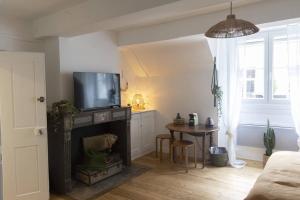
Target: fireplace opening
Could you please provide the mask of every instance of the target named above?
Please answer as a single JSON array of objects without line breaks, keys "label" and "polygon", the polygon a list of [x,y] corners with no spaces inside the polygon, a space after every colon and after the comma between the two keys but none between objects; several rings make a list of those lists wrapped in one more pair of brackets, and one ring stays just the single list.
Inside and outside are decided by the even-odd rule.
[{"label": "fireplace opening", "polygon": [[89,186],[99,182],[105,179],[121,172],[123,168],[123,164],[125,159],[126,154],[123,150],[127,145],[125,137],[125,133],[121,132],[120,126],[126,126],[126,123],[123,123],[120,121],[116,122],[112,122],[106,123],[90,126],[73,129],[71,136],[72,137],[71,144],[71,168],[72,178],[73,182],[79,181]]}]

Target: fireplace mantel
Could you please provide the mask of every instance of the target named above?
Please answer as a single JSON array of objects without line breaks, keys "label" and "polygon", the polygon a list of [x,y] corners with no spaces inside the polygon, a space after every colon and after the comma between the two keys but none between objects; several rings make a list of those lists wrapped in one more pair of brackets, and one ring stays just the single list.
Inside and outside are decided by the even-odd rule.
[{"label": "fireplace mantel", "polygon": [[48,141],[49,163],[50,189],[54,192],[62,194],[69,193],[72,189],[72,154],[71,156],[72,148],[72,134],[74,138],[76,133],[82,128],[87,129],[97,127],[105,126],[110,123],[111,124],[109,131],[113,133],[115,132],[122,133],[119,137],[121,144],[121,157],[123,161],[123,165],[127,167],[131,165],[131,156],[130,131],[131,107],[123,107],[121,108],[105,109],[81,112],[73,116],[71,115],[65,115],[62,119],[59,128],[55,132],[53,128],[53,123],[50,117],[48,117]]}]

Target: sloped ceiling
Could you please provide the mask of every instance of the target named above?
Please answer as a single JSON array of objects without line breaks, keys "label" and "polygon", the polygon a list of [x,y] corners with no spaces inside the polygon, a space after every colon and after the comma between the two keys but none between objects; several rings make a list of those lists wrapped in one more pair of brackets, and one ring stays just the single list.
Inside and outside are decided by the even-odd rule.
[{"label": "sloped ceiling", "polygon": [[202,36],[198,35],[200,36],[189,37],[158,42],[146,44],[134,45],[126,47],[120,48],[122,56],[123,63],[126,63],[126,67],[129,67],[132,72],[138,77],[143,78],[148,78],[162,76],[173,76],[177,74],[181,74],[186,73],[192,71],[197,71],[201,66],[202,58],[209,58],[210,61],[211,55],[206,40]]}]

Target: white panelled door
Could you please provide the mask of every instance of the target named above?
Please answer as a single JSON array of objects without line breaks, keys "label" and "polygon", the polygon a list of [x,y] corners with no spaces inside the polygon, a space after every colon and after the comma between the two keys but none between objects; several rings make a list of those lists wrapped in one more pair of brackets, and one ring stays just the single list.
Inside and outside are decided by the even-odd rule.
[{"label": "white panelled door", "polygon": [[48,156],[46,120],[45,83],[45,59],[43,54],[37,53],[0,52],[0,113],[3,175],[3,200],[49,200],[48,164]]}]

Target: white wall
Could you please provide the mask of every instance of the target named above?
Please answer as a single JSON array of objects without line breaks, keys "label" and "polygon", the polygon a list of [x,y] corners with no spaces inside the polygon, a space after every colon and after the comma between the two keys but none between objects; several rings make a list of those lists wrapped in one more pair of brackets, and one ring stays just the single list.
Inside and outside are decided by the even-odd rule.
[{"label": "white wall", "polygon": [[107,32],[99,32],[68,38],[51,39],[46,42],[46,58],[49,59],[46,66],[47,70],[47,89],[49,89],[48,96],[50,100],[48,103],[49,106],[54,100],[56,101],[64,99],[73,100],[73,84],[72,73],[76,71],[91,72],[101,72],[120,73],[119,52],[116,45],[114,34]]},{"label": "white wall", "polygon": [[43,44],[41,41],[33,39],[32,29],[32,25],[30,22],[13,19],[10,19],[2,17],[0,19],[0,50],[9,51],[25,51],[42,52],[43,50]]},{"label": "white wall", "polygon": [[60,83],[61,85],[60,76],[60,59],[59,42],[59,38],[57,37],[49,37],[51,38],[46,38],[44,41],[45,56],[46,74],[46,84],[47,100],[47,104],[49,107],[53,103],[60,100]]},{"label": "white wall", "polygon": [[179,111],[188,121],[188,113],[197,112],[200,116],[200,120],[203,124],[207,117],[213,117],[216,122],[216,112],[213,106],[213,97],[210,91],[210,87],[213,63],[206,40],[196,39],[197,40],[183,39],[175,40],[157,43],[127,47],[122,49],[122,65],[125,75],[129,82],[129,90],[124,98],[130,99],[136,93],[142,93],[146,98],[149,107],[154,107],[157,111],[157,121],[158,133],[166,133],[165,125],[171,122]]},{"label": "white wall", "polygon": [[[217,122],[216,110],[213,106],[213,96],[211,95],[210,88],[213,64],[207,41],[196,37],[191,38],[186,38],[126,47],[121,48],[122,58],[122,68],[126,77],[129,82],[129,89],[123,96],[129,104],[132,97],[135,93],[140,93],[144,95],[149,107],[157,110],[157,134],[162,133],[166,133],[165,125],[173,120],[178,111],[187,119],[188,113],[197,112],[200,116],[200,122],[204,123],[206,118],[210,116]],[[238,131],[238,135],[237,142],[238,146],[237,151],[238,156],[249,159],[261,160],[264,151],[263,140],[263,133],[266,127],[244,126],[240,125]],[[294,129],[287,130],[280,128],[275,128],[277,140],[276,147],[277,150],[297,150],[296,140],[297,136]],[[223,140],[226,138],[219,135],[218,140]],[[219,141],[219,144],[224,144],[225,141]]]}]

